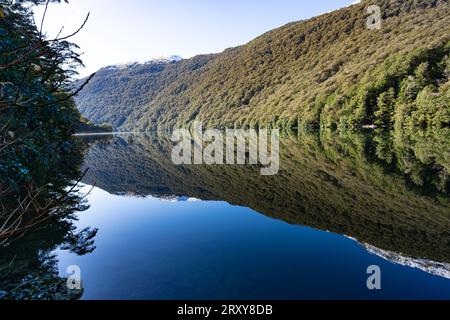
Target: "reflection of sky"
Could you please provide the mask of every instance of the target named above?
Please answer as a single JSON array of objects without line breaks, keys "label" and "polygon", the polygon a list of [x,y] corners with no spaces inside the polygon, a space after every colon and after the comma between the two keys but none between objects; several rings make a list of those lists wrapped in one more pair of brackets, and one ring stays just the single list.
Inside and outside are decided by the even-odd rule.
[{"label": "reflection of sky", "polygon": [[[89,197],[92,209],[81,214],[80,227],[99,227],[99,232],[96,240],[97,250],[93,253],[79,258],[65,252],[59,253],[61,273],[70,265],[77,265],[81,267],[85,290],[85,299],[216,299],[223,298],[240,299],[351,298],[450,298],[450,281],[413,269],[394,264],[370,254],[354,241],[345,237],[304,227],[294,226],[266,217],[246,208],[232,206],[222,202],[171,202],[110,195],[96,188]],[[382,291],[372,292],[366,288],[366,270],[369,265],[379,265],[382,270]]]}]

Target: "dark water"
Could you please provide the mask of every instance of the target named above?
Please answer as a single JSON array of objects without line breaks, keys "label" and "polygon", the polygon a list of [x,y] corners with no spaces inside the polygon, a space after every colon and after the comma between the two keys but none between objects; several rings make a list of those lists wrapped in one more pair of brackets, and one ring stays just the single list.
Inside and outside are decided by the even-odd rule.
[{"label": "dark water", "polygon": [[[450,299],[450,218],[448,169],[449,161],[445,135],[427,134],[412,136],[393,133],[377,134],[352,133],[341,135],[326,132],[319,134],[291,135],[281,139],[280,174],[263,178],[256,166],[174,166],[170,158],[171,143],[165,138],[146,135],[126,135],[84,139],[89,145],[85,152],[84,167],[90,169],[83,179],[83,193],[96,186],[87,198],[90,208],[78,215],[79,220],[73,224],[82,235],[68,245],[62,241],[42,240],[38,234],[27,240],[32,261],[26,265],[65,280],[68,266],[80,266],[84,290],[81,297],[87,299]],[[381,290],[368,290],[367,285],[367,268],[373,264],[381,268]],[[28,260],[22,255],[19,260],[23,263]]]}]

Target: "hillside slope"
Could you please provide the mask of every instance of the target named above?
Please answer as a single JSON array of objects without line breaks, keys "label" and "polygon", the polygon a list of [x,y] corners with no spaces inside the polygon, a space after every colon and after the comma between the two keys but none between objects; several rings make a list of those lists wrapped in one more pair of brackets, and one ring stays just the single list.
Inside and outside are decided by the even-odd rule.
[{"label": "hillside slope", "polygon": [[[372,124],[391,126],[448,126],[450,115],[450,42],[450,8],[448,0],[374,0],[367,1],[305,21],[293,23],[267,33],[245,45],[227,50],[220,54],[203,58],[201,67],[193,69],[188,66],[199,57],[172,64],[154,76],[146,75],[142,81],[152,88],[143,87],[130,92],[118,86],[114,89],[121,97],[127,106],[110,110],[122,118],[114,124],[128,130],[149,130],[189,125],[196,119],[211,127],[296,127],[300,125],[319,126],[358,126]],[[368,30],[367,25],[367,7],[374,4],[380,5],[383,15],[382,30]],[[91,119],[83,102],[79,108],[85,116]],[[137,101],[128,99],[131,95],[140,97]],[[96,100],[98,95],[91,95],[90,99]],[[94,103],[89,108],[96,108]]]},{"label": "hillside slope", "polygon": [[[130,115],[138,110],[154,99],[156,95],[171,83],[178,79],[183,74],[188,75],[193,71],[200,68],[212,58],[212,55],[197,56],[193,59],[180,61],[171,59],[150,61],[145,63],[133,63],[106,67],[99,70],[94,77],[89,83],[75,98],[79,110],[83,116],[98,125],[105,124],[110,124],[116,129],[120,128]],[[85,79],[82,79],[75,84],[76,88],[83,83]]]}]

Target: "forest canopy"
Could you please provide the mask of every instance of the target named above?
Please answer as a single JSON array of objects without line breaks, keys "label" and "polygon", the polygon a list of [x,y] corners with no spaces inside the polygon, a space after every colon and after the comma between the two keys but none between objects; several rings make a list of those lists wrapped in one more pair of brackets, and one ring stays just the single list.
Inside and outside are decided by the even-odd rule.
[{"label": "forest canopy", "polygon": [[[449,74],[450,7],[447,0],[372,0],[354,5],[304,21],[291,23],[269,32],[242,46],[229,49],[217,55],[200,56],[174,63],[154,65],[133,65],[126,68],[104,67],[76,99],[82,114],[97,124],[110,123],[117,129],[134,130],[151,130],[190,126],[196,120],[209,127],[274,127],[285,128],[310,127],[338,127],[353,128],[370,125],[381,127],[445,127],[449,125]],[[374,30],[367,27],[367,4],[380,6],[382,14],[382,29]]]}]

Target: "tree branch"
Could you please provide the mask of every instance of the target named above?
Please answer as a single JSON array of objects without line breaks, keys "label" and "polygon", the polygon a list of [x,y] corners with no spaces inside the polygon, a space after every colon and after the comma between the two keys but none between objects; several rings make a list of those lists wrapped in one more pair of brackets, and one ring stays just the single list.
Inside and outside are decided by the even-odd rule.
[{"label": "tree branch", "polygon": [[74,32],[73,33],[68,35],[61,38],[56,37],[56,38],[52,40],[48,40],[48,42],[57,42],[61,41],[66,40],[74,36],[80,32],[85,26],[87,23],[90,16],[90,12],[89,12],[86,17],[84,21],[80,27]]}]

